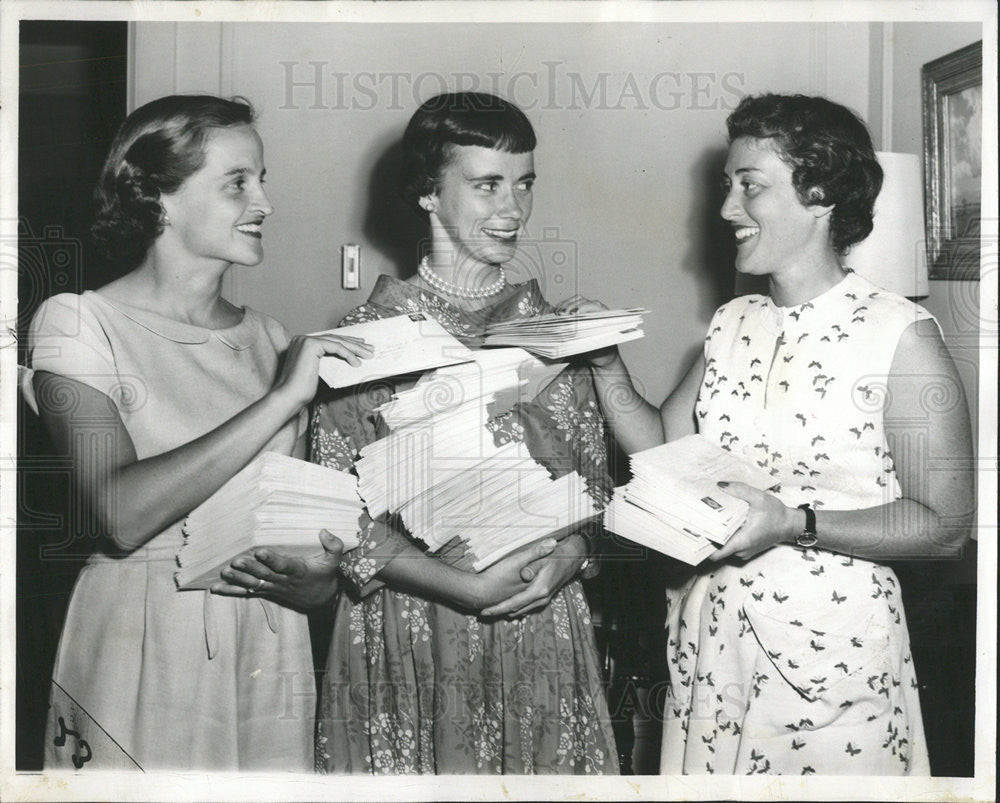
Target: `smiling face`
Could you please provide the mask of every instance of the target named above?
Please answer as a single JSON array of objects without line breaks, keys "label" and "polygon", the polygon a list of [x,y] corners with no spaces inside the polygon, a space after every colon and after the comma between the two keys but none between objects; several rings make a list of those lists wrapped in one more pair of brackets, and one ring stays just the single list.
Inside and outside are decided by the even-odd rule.
[{"label": "smiling face", "polygon": [[721,210],[721,216],[732,225],[737,244],[736,269],[743,273],[759,275],[783,273],[800,265],[810,265],[816,255],[829,251],[828,215],[832,207],[806,206],[801,202],[792,181],[792,169],[776,152],[770,140],[741,137],[731,142],[723,180],[726,198]]},{"label": "smiling face", "polygon": [[252,126],[235,126],[211,130],[204,145],[205,158],[203,166],[186,180],[177,192],[161,195],[160,202],[169,220],[161,237],[172,247],[191,257],[229,264],[256,265],[262,260],[261,223],[273,211],[264,189],[263,146],[257,133]]},{"label": "smiling face", "polygon": [[476,146],[451,146],[451,157],[442,169],[435,193],[421,198],[421,204],[429,210],[435,255],[449,250],[456,272],[477,265],[502,265],[514,257],[519,236],[531,213],[533,183],[535,178],[532,153],[513,153]]}]

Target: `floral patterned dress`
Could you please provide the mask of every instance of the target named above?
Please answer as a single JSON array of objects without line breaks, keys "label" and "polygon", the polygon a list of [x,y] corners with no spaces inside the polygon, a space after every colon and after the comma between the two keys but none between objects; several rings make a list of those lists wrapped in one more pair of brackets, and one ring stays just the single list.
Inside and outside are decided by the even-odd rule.
[{"label": "floral patterned dress", "polygon": [[[893,571],[876,563],[822,550],[779,545],[744,563],[704,564],[687,582],[668,591],[668,652],[672,697],[666,705],[661,769],[662,773],[926,775],[929,771],[916,682],[899,588]],[[716,311],[705,345],[706,372],[695,409],[699,431],[771,472],[777,484],[774,493],[789,507],[808,502],[816,510],[862,509],[886,504],[902,496],[882,419],[889,370],[899,337],[915,321],[931,317],[925,310],[850,273],[839,284],[806,304],[781,309],[765,296],[738,297]]]},{"label": "floral patterned dress", "polygon": [[[341,568],[353,587],[340,597],[319,711],[316,757],[319,772],[358,773],[616,773],[618,765],[588,607],[579,580],[567,584],[544,610],[513,621],[486,621],[447,606],[386,588],[373,576],[409,542],[398,521],[372,523],[362,535],[360,546],[346,554]],[[567,369],[532,400],[489,422],[496,443],[524,441],[535,459],[560,476],[574,469],[589,480],[590,492],[603,503],[609,489],[601,418],[588,373]],[[496,303],[473,313],[463,311],[438,296],[383,275],[366,303],[346,315],[342,326],[415,311],[430,313],[453,335],[472,343],[489,321],[531,316],[550,309],[534,281],[508,288]],[[312,460],[343,470],[350,469],[360,448],[388,432],[374,408],[389,398],[391,385],[377,383],[348,389],[315,406],[312,425]]]}]

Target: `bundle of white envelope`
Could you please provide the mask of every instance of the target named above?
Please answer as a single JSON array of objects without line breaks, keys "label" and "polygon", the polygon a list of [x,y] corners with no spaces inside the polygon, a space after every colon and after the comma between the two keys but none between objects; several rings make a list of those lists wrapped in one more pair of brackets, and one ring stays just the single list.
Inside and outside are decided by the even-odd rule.
[{"label": "bundle of white envelope", "polygon": [[550,313],[527,318],[515,319],[493,323],[487,327],[483,346],[518,346],[548,358],[559,358],[598,349],[643,337],[643,315],[649,311],[642,308],[604,309],[572,314]]},{"label": "bundle of white envelope", "polygon": [[[425,371],[414,387],[399,392],[379,410],[391,434],[364,447],[355,468],[358,477],[273,453],[260,455],[188,516],[184,526],[185,542],[178,556],[177,584],[182,589],[207,588],[234,556],[257,546],[272,546],[286,553],[305,555],[322,551],[317,532],[323,527],[339,537],[347,550],[357,545],[358,520],[364,503],[371,517],[398,512],[410,533],[436,552],[456,538],[465,543],[479,571],[526,543],[551,535],[565,535],[599,512],[575,470],[556,479],[532,458],[526,445],[515,438],[497,446],[488,423],[510,410],[519,399],[530,399],[566,366],[540,360],[518,347],[472,351],[426,313],[415,312],[332,330],[335,334],[364,338],[374,354],[355,367],[334,356],[320,359],[320,377],[334,389],[394,376]],[[488,329],[485,345],[524,342],[526,348],[546,355],[576,353],[642,336],[640,310],[607,310],[577,315],[543,315]]]},{"label": "bundle of white envelope", "polygon": [[488,423],[520,398],[530,399],[565,366],[545,364],[519,348],[476,352],[474,361],[442,368],[423,376],[414,387],[398,393],[379,410],[391,434],[364,447],[355,466],[359,479],[359,491],[372,517],[397,512],[411,535],[423,541],[431,551],[439,550],[456,538],[465,543],[478,572],[521,546],[547,536],[566,534],[599,512],[581,476],[574,470],[556,479],[532,458],[525,443],[514,440],[497,445]]},{"label": "bundle of white envelope", "polygon": [[723,491],[717,484],[718,480],[739,481],[764,491],[776,482],[768,472],[715,444],[702,435],[694,434],[630,455],[630,465],[633,476],[627,485],[615,489],[614,497],[604,513],[604,527],[630,540],[695,566],[724,543],[744,524],[749,507],[746,502]]},{"label": "bundle of white envelope", "polygon": [[186,518],[183,526],[185,541],[177,556],[179,569],[174,578],[181,590],[206,588],[218,580],[220,571],[236,556],[257,547],[274,547],[284,553],[303,557],[323,552],[318,533],[324,528],[342,541],[346,550],[357,546],[358,522],[363,505],[357,494],[357,481],[353,475],[277,453],[266,452],[259,455]]}]

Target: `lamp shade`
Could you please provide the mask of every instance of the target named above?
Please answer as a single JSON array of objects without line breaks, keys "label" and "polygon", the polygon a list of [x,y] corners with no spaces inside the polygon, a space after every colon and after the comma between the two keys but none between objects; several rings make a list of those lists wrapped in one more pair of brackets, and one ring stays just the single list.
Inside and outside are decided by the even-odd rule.
[{"label": "lamp shade", "polygon": [[912,154],[881,152],[875,154],[884,172],[883,186],[874,206],[874,229],[866,239],[852,247],[845,257],[845,264],[857,273],[883,289],[911,298],[925,297],[929,294],[924,221],[923,184],[919,157]]}]

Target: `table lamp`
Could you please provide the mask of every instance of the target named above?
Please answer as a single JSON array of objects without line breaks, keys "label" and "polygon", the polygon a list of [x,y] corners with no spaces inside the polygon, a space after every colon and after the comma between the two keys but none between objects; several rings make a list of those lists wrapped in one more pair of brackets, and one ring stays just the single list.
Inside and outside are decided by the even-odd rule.
[{"label": "table lamp", "polygon": [[884,172],[883,186],[874,206],[874,229],[865,240],[853,246],[844,258],[844,264],[879,287],[912,299],[925,297],[929,294],[924,218],[923,186],[920,160],[917,155],[902,153],[878,152],[876,156]]}]

